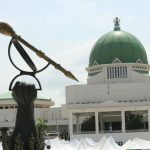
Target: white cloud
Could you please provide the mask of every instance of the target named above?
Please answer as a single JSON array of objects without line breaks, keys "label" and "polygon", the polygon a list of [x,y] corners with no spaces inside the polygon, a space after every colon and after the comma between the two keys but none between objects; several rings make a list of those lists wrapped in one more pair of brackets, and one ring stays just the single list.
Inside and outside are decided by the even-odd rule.
[{"label": "white cloud", "polygon": [[[39,74],[41,82],[43,85],[43,90],[40,94],[45,97],[45,96],[50,97],[55,101],[56,106],[60,106],[60,105],[65,103],[65,86],[75,84],[86,84],[87,74],[87,73],[85,70],[85,69],[88,65],[88,60],[91,49],[95,41],[95,39],[89,39],[89,40],[83,43],[81,43],[78,45],[76,45],[69,50],[69,52],[67,51],[63,51],[61,54],[59,61],[59,62],[63,63],[60,65],[64,66],[64,64],[65,64],[66,69],[72,71],[73,74],[78,78],[80,82],[78,83],[69,79],[66,77],[60,72],[56,70],[51,66],[45,72],[40,75]],[[63,47],[67,47],[67,44],[66,46]]]}]

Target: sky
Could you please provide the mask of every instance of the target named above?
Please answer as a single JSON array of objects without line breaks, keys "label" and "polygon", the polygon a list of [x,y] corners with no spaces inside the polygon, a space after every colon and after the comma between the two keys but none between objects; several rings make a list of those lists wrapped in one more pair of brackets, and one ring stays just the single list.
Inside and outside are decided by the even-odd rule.
[{"label": "sky", "polygon": [[[37,48],[43,51],[45,54],[65,68],[70,71],[78,78],[79,82],[74,81],[66,77],[59,71],[50,65],[47,69],[40,73],[36,74],[36,77],[41,81],[42,91],[38,91],[38,97],[49,99],[55,102],[55,106],[60,106],[65,103],[65,87],[67,86],[81,84],[86,84],[87,76],[86,67],[88,67],[88,63],[90,52],[94,43],[105,33],[113,30],[113,20],[115,17],[119,17],[121,21],[120,25],[122,30],[127,31],[136,36],[141,41],[145,48],[147,53],[149,62],[150,62],[150,8],[149,10],[150,0],[42,0],[0,0],[1,7],[0,10],[0,22],[6,22],[11,25],[18,35],[19,35]],[[11,81],[20,72],[13,67],[8,58],[8,46],[11,38],[0,34],[0,74],[1,72],[0,81],[0,95],[7,92]],[[12,46],[11,53],[13,59],[16,65],[23,69],[29,70],[24,62]],[[35,53],[26,48],[25,48],[39,69],[47,63],[36,56]],[[38,87],[37,83],[31,78],[23,76],[14,81],[20,80],[35,84]]]}]

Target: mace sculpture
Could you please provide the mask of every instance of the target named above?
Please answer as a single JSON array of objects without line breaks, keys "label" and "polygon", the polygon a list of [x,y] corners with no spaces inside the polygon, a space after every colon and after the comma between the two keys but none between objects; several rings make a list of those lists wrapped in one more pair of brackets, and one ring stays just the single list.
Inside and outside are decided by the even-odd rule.
[{"label": "mace sculpture", "polygon": [[[39,81],[36,77],[35,75],[40,72],[47,68],[50,64],[54,66],[57,69],[64,73],[64,75],[74,80],[78,81],[76,77],[69,71],[68,71],[47,56],[41,51],[36,48],[30,44],[22,38],[16,34],[12,27],[6,23],[2,22],[0,22],[0,33],[5,34],[3,35],[11,36],[12,38],[9,44],[8,51],[8,55],[11,62],[14,67],[20,71],[20,73],[14,77],[10,83],[9,88],[12,92],[12,95],[18,106],[17,111],[15,127],[11,137],[8,139],[5,130],[2,132],[4,136],[3,139],[3,150],[44,150],[44,134],[42,128],[39,127],[37,130],[35,126],[34,115],[34,102],[37,96],[37,90],[41,90],[41,85]],[[10,51],[11,51],[11,47],[13,44],[14,46],[18,52],[22,57],[29,67],[30,67],[31,71],[25,71],[21,69],[13,62]],[[27,47],[33,51],[40,57],[46,61],[49,63],[44,67],[42,69],[38,70],[34,63],[21,44],[22,44]],[[17,81],[13,87],[13,83],[18,76],[22,76],[23,75],[27,75],[31,76],[36,79],[37,83],[38,81],[39,88],[36,88],[34,84],[28,84],[24,82]]]}]

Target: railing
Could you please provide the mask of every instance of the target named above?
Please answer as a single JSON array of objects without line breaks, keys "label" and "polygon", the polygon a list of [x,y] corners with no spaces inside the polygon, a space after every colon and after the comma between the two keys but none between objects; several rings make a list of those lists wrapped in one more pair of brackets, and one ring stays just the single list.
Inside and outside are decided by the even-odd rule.
[{"label": "railing", "polygon": [[77,131],[79,132],[76,131],[72,133],[75,134],[95,134],[97,132],[93,131]]},{"label": "railing", "polygon": [[148,129],[134,129],[130,130],[126,130],[126,133],[137,132],[148,132]]},{"label": "railing", "polygon": [[[125,130],[125,133],[129,133],[138,132],[148,132],[148,129],[135,129],[133,130]],[[107,130],[102,130],[104,131],[99,131],[99,134],[108,133],[122,133],[122,130],[111,130],[113,131]],[[96,131],[77,131],[79,132],[76,131],[72,133],[75,134],[96,134]]]},{"label": "railing", "polygon": [[105,131],[101,131],[98,133],[122,133],[122,130],[110,130],[112,131],[108,130],[103,130]]}]

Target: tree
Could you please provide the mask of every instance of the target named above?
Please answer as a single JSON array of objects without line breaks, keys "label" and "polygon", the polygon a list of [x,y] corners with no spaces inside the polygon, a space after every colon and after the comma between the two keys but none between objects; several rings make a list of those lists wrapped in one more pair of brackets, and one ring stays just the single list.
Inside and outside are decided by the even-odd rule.
[{"label": "tree", "polygon": [[36,126],[36,134],[37,132],[36,139],[36,144],[37,146],[35,147],[40,147],[40,150],[44,150],[45,145],[44,142],[45,138],[44,140],[45,133],[46,127],[47,129],[46,120],[42,119],[43,118],[38,118]]},{"label": "tree", "polygon": [[91,116],[93,117],[86,118],[81,125],[81,131],[95,131],[95,116]]},{"label": "tree", "polygon": [[37,121],[36,127],[39,128],[40,127],[44,129],[42,130],[46,130],[47,126],[48,127],[46,123],[46,120],[41,118],[38,118]]},{"label": "tree", "polygon": [[127,130],[136,129],[141,129],[143,126],[143,122],[142,124],[143,119],[143,115],[141,114],[131,114],[131,112],[126,112],[125,118],[126,122],[126,128]]}]

